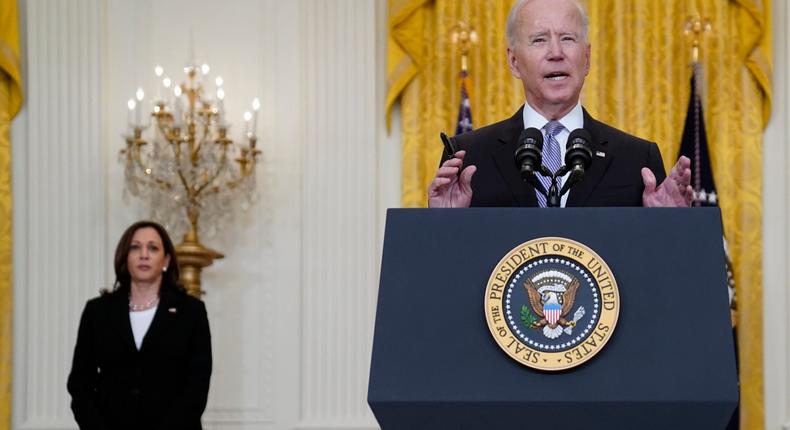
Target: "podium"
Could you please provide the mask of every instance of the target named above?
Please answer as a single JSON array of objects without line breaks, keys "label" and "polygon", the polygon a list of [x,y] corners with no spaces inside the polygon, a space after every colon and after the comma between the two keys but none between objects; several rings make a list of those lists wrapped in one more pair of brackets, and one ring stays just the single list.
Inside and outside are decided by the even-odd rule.
[{"label": "podium", "polygon": [[[466,209],[389,209],[387,217],[367,401],[383,430],[417,429],[725,429],[738,401],[738,383],[725,277],[721,219],[718,208],[671,209],[667,208],[474,208]],[[542,237],[563,237],[587,245],[605,260],[617,280],[620,298],[619,320],[607,344],[594,358],[572,369],[556,372],[534,370],[514,361],[497,344],[488,328],[483,307],[487,282],[501,258],[523,242]]]}]

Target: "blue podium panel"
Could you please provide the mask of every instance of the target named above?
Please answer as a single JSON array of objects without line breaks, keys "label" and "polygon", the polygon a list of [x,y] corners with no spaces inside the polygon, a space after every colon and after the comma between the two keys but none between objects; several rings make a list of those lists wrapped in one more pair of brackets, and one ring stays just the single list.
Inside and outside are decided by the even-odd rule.
[{"label": "blue podium panel", "polygon": [[[383,429],[463,429],[530,428],[559,429],[581,426],[586,429],[724,429],[738,401],[737,376],[725,278],[720,215],[718,209],[573,208],[553,209],[517,208],[478,209],[394,209],[388,210],[368,394],[368,402]],[[588,362],[564,372],[535,371],[512,360],[494,341],[485,321],[484,303],[486,284],[496,264],[512,249],[529,240],[551,236],[565,237],[590,247],[606,261],[615,276],[620,291],[620,315],[615,331],[606,346]]]}]

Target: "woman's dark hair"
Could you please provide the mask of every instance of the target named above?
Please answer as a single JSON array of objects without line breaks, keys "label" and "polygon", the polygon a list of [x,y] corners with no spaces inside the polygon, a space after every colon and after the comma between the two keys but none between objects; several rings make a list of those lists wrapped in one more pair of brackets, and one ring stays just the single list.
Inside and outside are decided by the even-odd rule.
[{"label": "woman's dark hair", "polygon": [[[165,255],[170,257],[169,263],[166,271],[162,275],[162,283],[161,288],[170,290],[176,292],[185,292],[184,286],[179,283],[180,276],[175,248],[166,230],[159,224],[155,222],[146,220],[136,222],[127,228],[121,237],[116,248],[114,263],[114,267],[116,278],[114,283],[112,292],[130,293],[131,275],[127,266],[128,256],[134,235],[139,230],[143,228],[152,228],[156,230],[162,241]],[[106,289],[103,293],[107,293]]]}]

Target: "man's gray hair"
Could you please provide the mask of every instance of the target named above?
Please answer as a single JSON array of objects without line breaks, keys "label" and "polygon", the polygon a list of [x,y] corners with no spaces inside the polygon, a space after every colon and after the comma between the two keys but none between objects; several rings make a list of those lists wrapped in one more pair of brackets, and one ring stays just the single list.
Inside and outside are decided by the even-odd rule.
[{"label": "man's gray hair", "polygon": [[[506,34],[509,47],[513,47],[515,45],[517,36],[516,31],[518,17],[520,10],[531,0],[517,0],[515,4],[512,7],[507,17],[506,30]],[[582,25],[582,34],[584,42],[588,42],[589,18],[583,6],[577,0],[572,0],[578,10]]]}]

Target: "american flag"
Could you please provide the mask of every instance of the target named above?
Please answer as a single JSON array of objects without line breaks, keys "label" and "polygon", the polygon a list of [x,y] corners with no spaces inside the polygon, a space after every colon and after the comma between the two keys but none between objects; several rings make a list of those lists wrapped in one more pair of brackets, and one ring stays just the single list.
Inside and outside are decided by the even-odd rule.
[{"label": "american flag", "polygon": [[[692,184],[694,191],[694,196],[692,204],[695,207],[717,207],[720,199],[716,189],[708,148],[702,103],[699,90],[700,69],[698,64],[694,64],[693,69],[689,103],[679,155],[683,155],[691,159]],[[727,286],[731,309],[736,310],[735,285],[731,260],[724,240],[725,258],[724,265],[727,275]]]},{"label": "american flag", "polygon": [[[691,160],[692,184],[694,191],[694,196],[692,204],[695,207],[718,206],[719,201],[710,160],[705,127],[702,101],[699,92],[701,75],[701,69],[699,63],[694,63],[692,72],[689,102],[681,146],[678,157],[684,155]],[[736,307],[735,284],[732,264],[726,244],[726,239],[723,238],[724,256],[723,268],[726,272],[726,286],[729,295],[734,337],[737,357],[738,338],[735,328],[736,322],[735,313]],[[730,430],[739,430],[739,405],[725,429]]]},{"label": "american flag", "polygon": [[455,134],[459,135],[473,130],[473,126],[470,100],[468,91],[467,90],[467,82],[468,72],[463,70],[460,74],[460,102],[457,123]]}]

